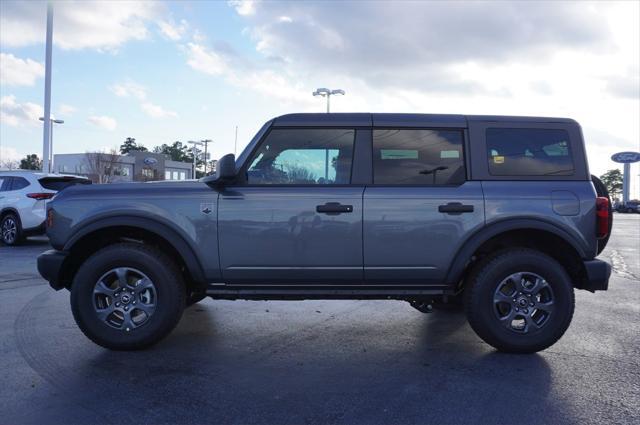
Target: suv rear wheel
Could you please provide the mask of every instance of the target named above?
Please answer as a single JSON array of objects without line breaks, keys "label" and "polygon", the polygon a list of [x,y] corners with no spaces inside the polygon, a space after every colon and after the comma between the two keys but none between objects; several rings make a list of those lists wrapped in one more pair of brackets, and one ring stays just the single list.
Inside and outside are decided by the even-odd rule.
[{"label": "suv rear wheel", "polygon": [[134,243],[124,243],[107,247],[92,255],[79,269],[73,281],[71,289],[71,307],[76,322],[85,335],[101,346],[116,350],[131,350],[144,348],[157,342],[171,332],[178,322],[185,307],[185,286],[181,275],[172,260],[158,249]]},{"label": "suv rear wheel", "polygon": [[5,245],[13,246],[19,244],[22,239],[22,230],[19,218],[13,213],[9,213],[4,216],[0,222],[0,234],[2,241]]},{"label": "suv rear wheel", "polygon": [[570,324],[574,310],[574,293],[570,278],[562,266],[552,258],[538,251],[527,249],[517,249],[511,251],[499,253],[479,264],[472,272],[465,296],[467,318],[474,331],[486,342],[501,351],[513,353],[531,353],[543,350],[558,341]]}]

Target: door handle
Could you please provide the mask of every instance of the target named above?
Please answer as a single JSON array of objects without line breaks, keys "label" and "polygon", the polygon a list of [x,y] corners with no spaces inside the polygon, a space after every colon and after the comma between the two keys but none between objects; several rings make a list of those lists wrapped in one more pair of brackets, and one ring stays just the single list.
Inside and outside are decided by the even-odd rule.
[{"label": "door handle", "polygon": [[442,213],[446,213],[452,215],[458,215],[464,213],[470,213],[474,211],[474,205],[464,205],[460,203],[456,202],[451,202],[453,203],[448,203],[444,205],[440,205],[437,210]]},{"label": "door handle", "polygon": [[349,213],[353,212],[353,205],[343,205],[339,203],[335,202],[331,202],[316,206],[316,212],[325,214],[330,215],[337,215],[343,213]]}]

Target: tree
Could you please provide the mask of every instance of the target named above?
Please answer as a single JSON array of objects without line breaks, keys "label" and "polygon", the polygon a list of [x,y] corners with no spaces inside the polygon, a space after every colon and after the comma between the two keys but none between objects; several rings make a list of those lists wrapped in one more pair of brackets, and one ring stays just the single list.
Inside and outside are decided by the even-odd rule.
[{"label": "tree", "polygon": [[148,149],[142,145],[138,145],[135,140],[135,138],[127,137],[126,139],[120,147],[119,150],[120,150],[120,154],[124,155],[127,154],[132,151],[137,151],[144,152],[148,151]]},{"label": "tree", "polygon": [[31,170],[41,170],[42,168],[42,161],[38,158],[37,154],[32,154],[28,155],[20,161],[20,169]]},{"label": "tree", "polygon": [[612,169],[600,176],[600,179],[606,187],[609,193],[612,198],[621,193],[623,184],[623,177],[621,171],[618,169]]},{"label": "tree", "polygon": [[87,152],[85,155],[84,161],[86,168],[88,177],[95,183],[109,183],[113,180],[113,176],[116,175],[115,170],[116,169],[115,165],[118,163],[120,156],[116,150],[114,149],[108,152]]},{"label": "tree", "polygon": [[170,145],[164,144],[155,147],[153,150],[154,153],[159,153],[168,155],[172,161],[188,162],[192,159],[188,152],[189,151],[188,146],[184,145],[180,141],[176,141]]},{"label": "tree", "polygon": [[11,170],[18,169],[20,166],[20,162],[16,160],[12,160],[9,159],[0,161],[0,170],[6,169],[7,170]]}]

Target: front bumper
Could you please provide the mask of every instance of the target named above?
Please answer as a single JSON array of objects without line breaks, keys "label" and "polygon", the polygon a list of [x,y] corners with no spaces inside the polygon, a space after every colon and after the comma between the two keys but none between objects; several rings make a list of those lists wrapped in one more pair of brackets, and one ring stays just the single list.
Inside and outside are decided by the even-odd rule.
[{"label": "front bumper", "polygon": [[64,282],[61,281],[63,264],[66,259],[68,254],[64,251],[52,250],[48,250],[39,255],[37,259],[37,265],[38,271],[43,278],[48,281],[51,287],[57,291],[65,287]]},{"label": "front bumper", "polygon": [[608,290],[608,284],[612,269],[610,264],[602,260],[594,259],[594,260],[583,261],[586,275],[581,288],[593,292],[600,290]]}]

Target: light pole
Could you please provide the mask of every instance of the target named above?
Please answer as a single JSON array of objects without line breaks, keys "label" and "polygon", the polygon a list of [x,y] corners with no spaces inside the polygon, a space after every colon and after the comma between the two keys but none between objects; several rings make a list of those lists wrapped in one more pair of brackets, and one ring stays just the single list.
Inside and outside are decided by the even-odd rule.
[{"label": "light pole", "polygon": [[[46,150],[48,156],[45,162],[45,158],[43,158],[43,171],[50,173],[52,168],[53,159],[53,124],[63,124],[65,120],[61,120],[50,118],[49,121],[49,129],[48,136],[49,134],[48,146]],[[41,121],[45,121],[45,117],[40,117],[39,120]]]},{"label": "light pole", "polygon": [[200,146],[204,144],[203,143],[198,141],[189,141],[186,143],[189,143],[193,145],[192,151],[193,159],[193,164],[192,179],[196,179],[196,168],[197,162],[196,158],[197,150],[196,146]]},{"label": "light pole", "polygon": [[319,96],[326,97],[326,103],[327,111],[325,112],[329,113],[330,111],[330,97],[334,95],[345,95],[345,91],[341,89],[336,89],[332,90],[325,88],[319,88],[312,92],[313,96]]},{"label": "light pole", "polygon": [[47,6],[46,37],[45,64],[45,84],[44,103],[43,132],[43,171],[50,172],[51,167],[49,161],[50,154],[49,149],[51,137],[49,133],[51,129],[50,120],[51,86],[51,76],[52,48],[53,14],[53,5],[50,1]]}]

